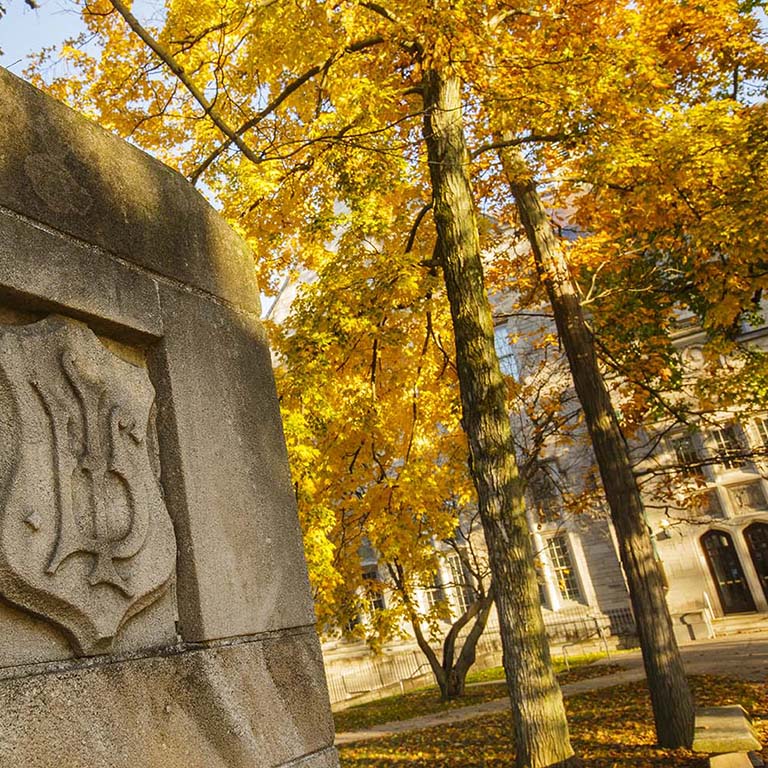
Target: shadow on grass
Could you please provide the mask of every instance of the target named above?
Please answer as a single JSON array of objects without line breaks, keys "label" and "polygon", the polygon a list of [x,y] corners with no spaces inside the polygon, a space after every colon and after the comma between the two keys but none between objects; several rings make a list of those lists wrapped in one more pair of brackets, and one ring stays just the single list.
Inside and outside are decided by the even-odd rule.
[{"label": "shadow on grass", "polygon": [[[394,721],[400,721],[431,714],[475,705],[497,699],[504,698],[507,694],[503,678],[469,686],[461,698],[446,702],[440,700],[438,690],[435,686],[400,695],[392,696],[334,713],[335,731],[339,733],[366,729],[376,725]],[[558,673],[558,680],[561,685],[586,679],[613,674],[624,669],[619,664],[605,665],[584,665]]]}]

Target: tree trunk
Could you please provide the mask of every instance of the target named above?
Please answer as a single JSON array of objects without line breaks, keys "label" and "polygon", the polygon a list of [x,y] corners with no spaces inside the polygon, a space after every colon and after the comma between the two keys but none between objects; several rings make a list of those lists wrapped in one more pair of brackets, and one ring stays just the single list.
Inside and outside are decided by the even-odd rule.
[{"label": "tree trunk", "polygon": [[554,233],[526,162],[517,150],[504,149],[502,158],[519,213],[532,249],[538,273],[546,288],[561,342],[566,352],[576,391],[583,410],[619,544],[621,560],[628,583],[652,701],[658,745],[671,748],[692,745],[694,726],[694,703],[685,675],[664,593],[662,576],[655,555],[638,486],[632,469],[626,444],[604,380],[600,372],[594,346],[564,253]]},{"label": "tree trunk", "polygon": [[457,77],[427,69],[423,77],[423,94],[425,115],[424,132],[433,191],[433,213],[438,235],[440,259],[453,320],[464,429],[469,440],[470,468],[476,490],[496,592],[506,675],[512,705],[517,768],[539,768],[575,765],[561,693],[554,675],[540,607],[532,547],[525,513],[524,488],[516,465],[504,383],[495,349],[492,317],[484,282],[474,204],[467,170],[469,161],[463,129],[461,83]]},{"label": "tree trunk", "polygon": [[[427,659],[443,700],[456,699],[464,694],[466,675],[476,659],[476,646],[485,628],[494,600],[494,589],[492,583],[487,593],[477,600],[454,622],[443,643],[442,661],[422,631],[420,616],[414,605],[401,567],[396,564],[389,564],[389,571],[399,592],[402,596],[417,643]],[[458,659],[455,659],[455,648],[461,631],[470,621],[474,621],[472,627],[464,639]]]},{"label": "tree trunk", "polygon": [[[475,661],[477,644],[486,626],[489,615],[494,602],[494,594],[492,586],[487,595],[474,602],[452,626],[443,644],[443,660],[442,665],[445,672],[445,684],[441,688],[441,699],[446,700],[458,698],[464,694],[466,678],[467,674]],[[458,658],[455,658],[455,647],[461,631],[469,622],[473,620],[473,625],[463,640]]]}]

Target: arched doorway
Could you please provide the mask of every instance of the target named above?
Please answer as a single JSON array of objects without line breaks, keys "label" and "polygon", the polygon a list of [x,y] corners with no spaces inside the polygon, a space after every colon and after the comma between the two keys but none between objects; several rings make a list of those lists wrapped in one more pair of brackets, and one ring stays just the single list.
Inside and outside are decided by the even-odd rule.
[{"label": "arched doorway", "polygon": [[725,532],[717,530],[710,530],[701,537],[701,543],[713,578],[716,584],[722,609],[725,614],[755,611],[755,605],[731,536]]},{"label": "arched doorway", "polygon": [[768,601],[768,523],[760,522],[756,522],[747,527],[744,531],[744,537],[763,590]]}]

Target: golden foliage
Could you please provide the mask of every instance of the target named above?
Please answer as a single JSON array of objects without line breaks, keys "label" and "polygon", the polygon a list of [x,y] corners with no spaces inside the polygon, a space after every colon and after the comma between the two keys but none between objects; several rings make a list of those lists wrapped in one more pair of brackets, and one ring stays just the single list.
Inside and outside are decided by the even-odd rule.
[{"label": "golden foliage", "polygon": [[[249,158],[232,146],[177,77],[136,37],[107,0],[81,5],[88,32],[61,50],[69,71],[44,83],[52,52],[42,54],[35,68],[37,81],[57,96],[204,184],[204,189],[253,248],[263,290],[274,295],[285,278],[309,275],[287,323],[270,329],[282,361],[280,384],[286,432],[318,605],[330,607],[325,622],[362,582],[355,554],[364,538],[383,555],[408,565],[415,583],[434,571],[432,540],[452,536],[456,512],[470,497],[452,356],[453,341],[445,303],[432,273],[433,229],[418,217],[431,198],[418,93],[423,67],[447,68],[463,78],[471,164],[486,249],[495,253],[487,274],[490,291],[516,294],[529,306],[542,298],[528,255],[509,249],[510,236],[520,228],[493,146],[504,130],[517,137],[553,208],[561,212],[557,223],[580,231],[567,255],[581,282],[604,353],[626,376],[622,391],[627,422],[637,422],[654,406],[652,391],[677,387],[682,374],[668,335],[679,308],[692,308],[712,331],[728,331],[752,305],[766,281],[766,109],[762,101],[767,58],[757,17],[746,4],[728,0],[696,4],[671,0],[552,2],[360,2],[353,0],[243,3],[239,0],[168,0],[151,7],[145,27],[249,149]],[[533,395],[545,423],[563,404]],[[539,350],[555,344],[551,338],[538,341]]]}]

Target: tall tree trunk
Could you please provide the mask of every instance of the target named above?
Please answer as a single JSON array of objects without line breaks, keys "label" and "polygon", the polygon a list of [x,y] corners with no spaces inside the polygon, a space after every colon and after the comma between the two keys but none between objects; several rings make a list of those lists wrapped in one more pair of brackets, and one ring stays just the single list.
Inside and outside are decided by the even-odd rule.
[{"label": "tall tree trunk", "polygon": [[438,235],[440,259],[453,320],[464,427],[469,443],[471,472],[476,489],[496,593],[506,674],[513,712],[517,767],[534,768],[576,765],[560,690],[554,675],[540,607],[531,541],[525,514],[524,489],[516,464],[504,384],[495,350],[492,314],[485,289],[473,197],[467,169],[469,160],[463,131],[461,83],[457,77],[428,69],[423,77],[424,129],[433,193],[433,213]]},{"label": "tall tree trunk", "polygon": [[671,748],[691,745],[694,731],[694,703],[685,675],[664,593],[663,577],[656,559],[637,482],[633,473],[626,444],[604,380],[600,372],[594,346],[564,253],[554,233],[527,163],[518,150],[504,149],[501,156],[519,214],[532,249],[538,273],[544,284],[552,307],[560,340],[566,352],[576,391],[584,413],[619,544],[620,554],[632,601],[654,713],[658,744]]}]

